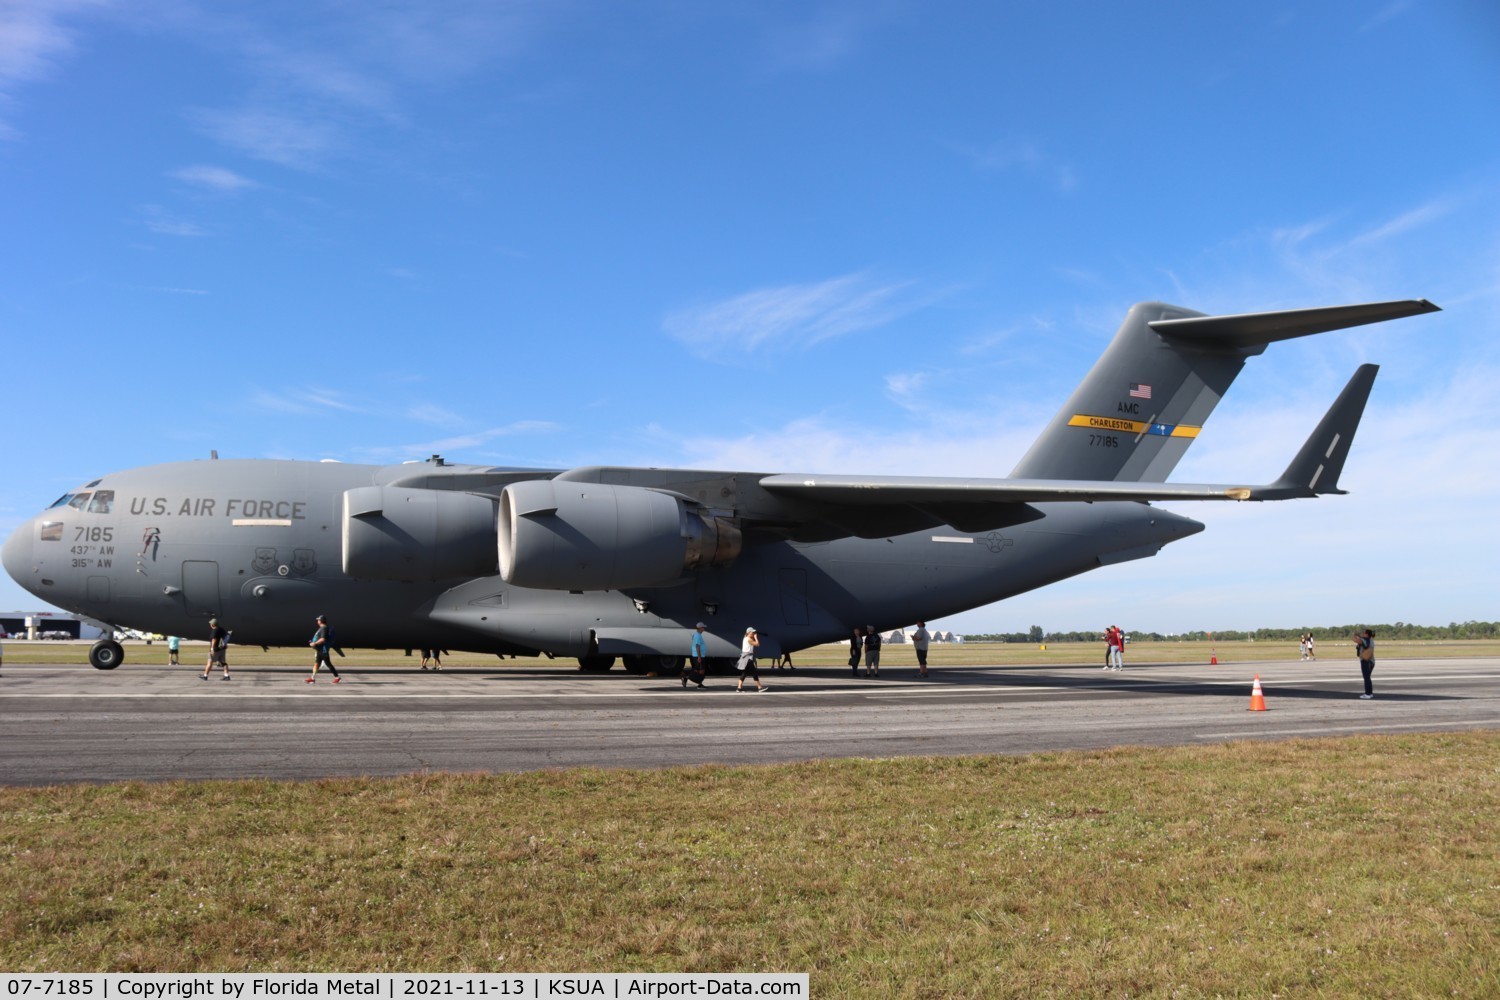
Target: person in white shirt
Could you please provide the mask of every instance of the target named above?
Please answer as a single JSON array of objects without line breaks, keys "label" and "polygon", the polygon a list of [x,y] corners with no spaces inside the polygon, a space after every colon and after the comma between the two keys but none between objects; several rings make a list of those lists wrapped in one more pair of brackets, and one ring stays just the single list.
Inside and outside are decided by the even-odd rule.
[{"label": "person in white shirt", "polygon": [[737,669],[739,673],[739,681],[736,691],[743,691],[743,686],[747,676],[753,679],[758,693],[763,693],[767,689],[761,685],[756,664],[756,650],[761,643],[754,627],[750,627],[746,629],[742,645],[741,654],[737,663]]},{"label": "person in white shirt", "polygon": [[928,676],[927,661],[930,639],[930,635],[925,627],[925,622],[917,621],[917,627],[911,637],[919,668],[918,676],[923,677]]}]

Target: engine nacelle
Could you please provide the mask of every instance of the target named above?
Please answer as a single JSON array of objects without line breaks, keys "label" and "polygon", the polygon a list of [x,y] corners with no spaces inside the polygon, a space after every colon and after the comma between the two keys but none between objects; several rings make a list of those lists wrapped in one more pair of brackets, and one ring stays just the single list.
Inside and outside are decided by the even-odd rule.
[{"label": "engine nacelle", "polygon": [[343,526],[343,571],[351,577],[375,580],[423,581],[490,576],[496,574],[496,502],[490,498],[452,491],[372,486],[345,491]]},{"label": "engine nacelle", "polygon": [[502,491],[498,519],[498,558],[500,574],[509,583],[520,587],[562,590],[613,590],[669,584],[681,578],[686,570],[729,563],[739,554],[743,542],[740,530],[726,519],[713,517],[678,496],[650,489],[569,481],[533,480],[510,484]]}]

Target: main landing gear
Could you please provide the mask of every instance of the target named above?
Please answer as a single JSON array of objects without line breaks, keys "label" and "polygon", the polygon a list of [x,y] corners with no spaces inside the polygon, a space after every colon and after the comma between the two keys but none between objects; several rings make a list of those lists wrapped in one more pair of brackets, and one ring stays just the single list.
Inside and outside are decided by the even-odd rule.
[{"label": "main landing gear", "polygon": [[102,639],[94,644],[89,653],[89,661],[92,666],[101,670],[112,670],[119,666],[124,660],[124,651],[121,644],[111,639]]}]

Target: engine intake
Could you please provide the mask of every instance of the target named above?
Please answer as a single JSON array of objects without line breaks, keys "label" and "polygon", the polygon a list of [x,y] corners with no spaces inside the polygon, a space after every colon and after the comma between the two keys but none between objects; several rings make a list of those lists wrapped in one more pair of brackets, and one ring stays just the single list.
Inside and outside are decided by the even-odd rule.
[{"label": "engine intake", "polygon": [[462,577],[493,576],[496,572],[496,502],[491,498],[452,491],[371,486],[344,492],[343,543],[343,571],[351,577],[374,580],[431,581]]},{"label": "engine intake", "polygon": [[742,532],[728,519],[716,517],[676,495],[651,489],[567,481],[533,480],[510,484],[501,493],[498,521],[498,558],[500,575],[509,583],[520,587],[561,590],[612,590],[669,584],[681,578],[686,571],[706,566],[728,564],[742,549]]}]

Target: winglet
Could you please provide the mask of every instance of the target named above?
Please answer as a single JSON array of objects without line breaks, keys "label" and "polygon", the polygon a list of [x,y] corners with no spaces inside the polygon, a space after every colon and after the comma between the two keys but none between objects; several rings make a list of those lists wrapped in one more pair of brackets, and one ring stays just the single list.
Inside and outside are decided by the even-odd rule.
[{"label": "winglet", "polygon": [[1253,489],[1251,499],[1263,500],[1347,493],[1336,485],[1380,366],[1366,363],[1358,369],[1278,480],[1269,486]]}]

